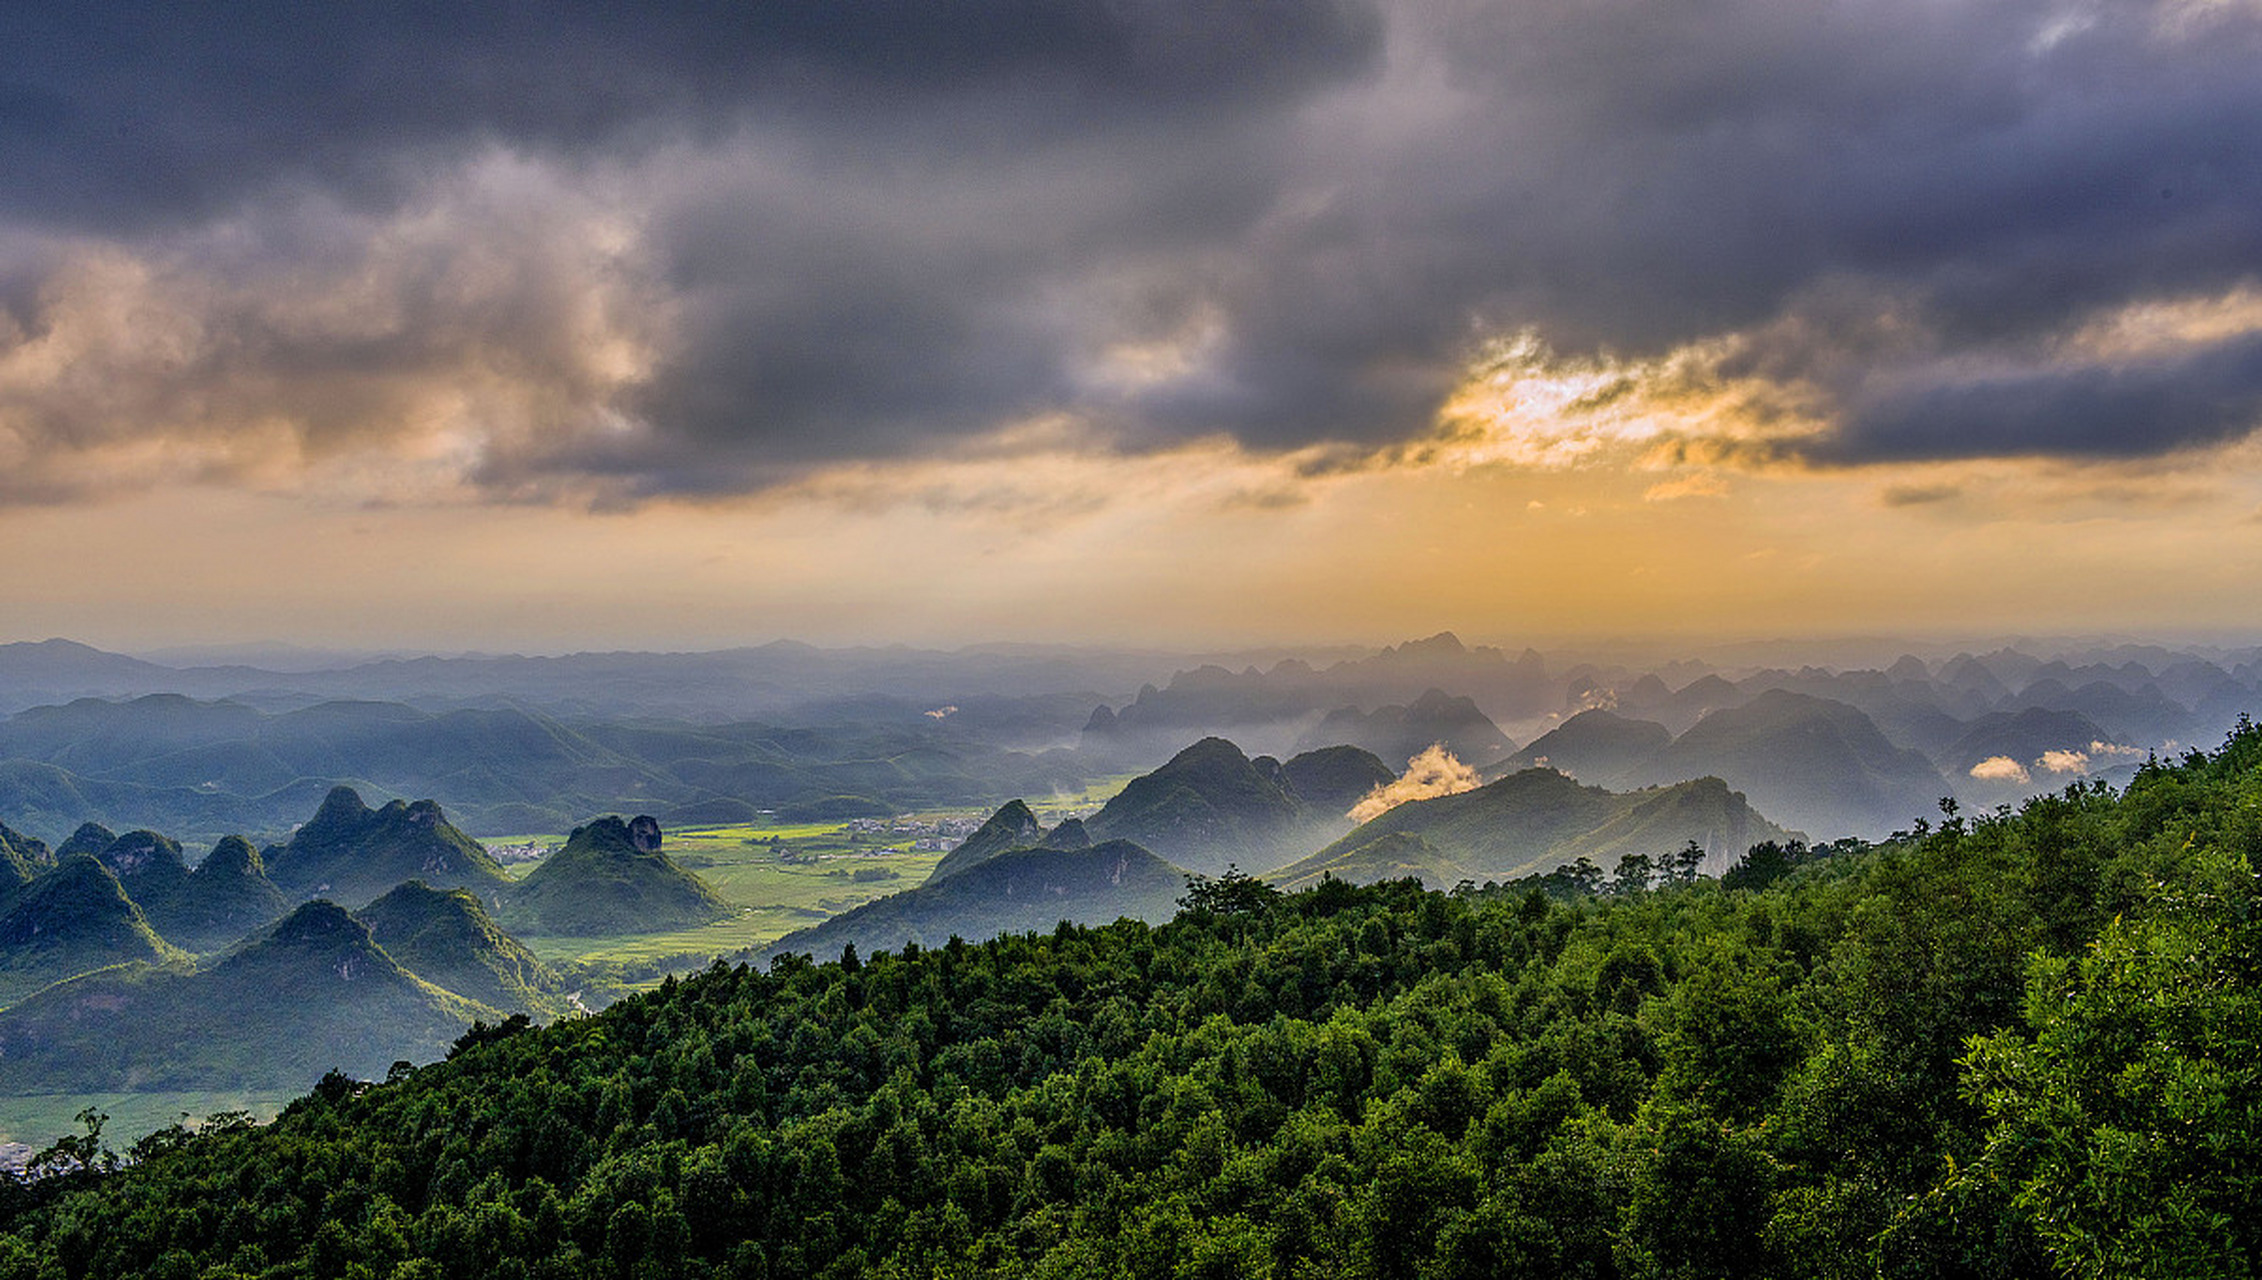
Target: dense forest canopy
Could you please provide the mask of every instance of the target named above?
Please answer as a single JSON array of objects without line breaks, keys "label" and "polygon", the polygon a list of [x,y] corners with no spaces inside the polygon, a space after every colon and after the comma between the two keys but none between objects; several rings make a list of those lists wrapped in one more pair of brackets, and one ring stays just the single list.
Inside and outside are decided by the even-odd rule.
[{"label": "dense forest canopy", "polygon": [[229,1122],[159,1134],[113,1158],[92,1132],[49,1153],[48,1176],[7,1186],[0,1273],[31,1276],[1363,1276],[2239,1276],[2262,1270],[2262,1125],[2262,893],[2262,731],[2243,723],[2218,752],[2146,764],[2122,793],[2094,782],[1979,817],[1955,812],[1878,846],[1765,846],[1718,882],[1640,864],[1440,894],[1407,882],[1282,893],[1239,877],[1195,884],[1175,922],[1112,925],[709,972],[550,1028],[476,1026],[446,1061],[366,1085],[333,1074],[268,1127]]}]

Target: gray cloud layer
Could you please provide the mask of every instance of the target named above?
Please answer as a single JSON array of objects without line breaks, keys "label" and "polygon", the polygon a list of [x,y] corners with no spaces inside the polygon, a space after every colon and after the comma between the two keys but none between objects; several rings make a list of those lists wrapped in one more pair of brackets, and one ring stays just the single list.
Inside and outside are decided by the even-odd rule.
[{"label": "gray cloud layer", "polygon": [[[744,490],[831,460],[920,456],[1017,421],[1062,414],[1129,448],[1223,431],[1257,447],[1390,442],[1424,430],[1479,338],[1531,326],[1560,350],[1644,353],[1740,331],[1742,372],[1818,388],[1835,426],[1808,454],[1825,463],[2002,455],[2143,456],[2244,435],[2262,415],[2262,342],[2239,332],[2136,358],[2070,351],[2058,337],[2128,307],[2254,285],[2262,259],[2262,15],[2250,5],[1605,3],[945,3],[458,6],[12,6],[0,20],[0,447],[36,459],[148,432],[224,434],[261,396],[317,450],[434,409],[408,388],[470,377],[545,390],[474,398],[458,415],[500,414],[467,473],[500,493],[591,475],[638,493]],[[146,390],[123,407],[66,396],[21,355],[87,303],[64,285],[90,245],[152,264],[200,336],[194,360],[141,362],[119,376]],[[395,304],[379,324],[307,324],[314,294],[357,286]],[[500,164],[530,171],[513,200],[451,196]],[[627,372],[574,353],[595,340],[651,352]]]}]

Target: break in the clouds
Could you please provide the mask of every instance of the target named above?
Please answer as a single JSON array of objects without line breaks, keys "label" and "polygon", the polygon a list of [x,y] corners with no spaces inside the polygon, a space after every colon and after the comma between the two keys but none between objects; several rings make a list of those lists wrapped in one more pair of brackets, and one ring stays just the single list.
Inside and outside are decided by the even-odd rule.
[{"label": "break in the clouds", "polygon": [[1238,5],[990,3],[463,6],[11,6],[0,23],[0,499],[56,497],[187,476],[271,484],[318,473],[381,491],[456,490],[505,497],[747,492],[839,464],[955,456],[1034,433],[1108,451],[1227,437],[1252,450],[1563,466],[1628,443],[1665,462],[1828,465],[1991,456],[2129,459],[2237,440],[2262,421],[2262,268],[2262,9],[2236,1],[1829,5],[1293,0]]}]

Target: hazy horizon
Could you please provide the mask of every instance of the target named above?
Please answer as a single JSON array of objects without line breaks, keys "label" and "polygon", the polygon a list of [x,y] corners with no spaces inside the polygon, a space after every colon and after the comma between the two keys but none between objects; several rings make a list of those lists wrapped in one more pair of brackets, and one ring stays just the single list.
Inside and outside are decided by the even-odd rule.
[{"label": "hazy horizon", "polygon": [[248,666],[285,674],[416,659],[534,659],[613,654],[631,655],[717,654],[785,645],[839,653],[905,652],[963,655],[1018,652],[1149,658],[1162,662],[1268,666],[1289,659],[1324,665],[1449,636],[1468,649],[1497,649],[1511,656],[1531,650],[1556,663],[1613,663],[1631,666],[1700,665],[1753,670],[1795,662],[1842,670],[1880,668],[1906,655],[1937,665],[1960,654],[1982,655],[2006,648],[2036,655],[2095,652],[2135,646],[2219,656],[2262,647],[2262,631],[2205,635],[2113,633],[2023,634],[1999,633],[1640,636],[1581,635],[1489,636],[1449,628],[1442,632],[1374,640],[1300,643],[1291,640],[1219,646],[1111,644],[1103,640],[1037,641],[1007,637],[930,643],[878,637],[817,641],[790,635],[749,637],[734,643],[686,645],[665,642],[479,649],[405,645],[378,649],[261,641],[111,647],[73,636],[0,636],[0,647],[61,641],[171,667]]}]

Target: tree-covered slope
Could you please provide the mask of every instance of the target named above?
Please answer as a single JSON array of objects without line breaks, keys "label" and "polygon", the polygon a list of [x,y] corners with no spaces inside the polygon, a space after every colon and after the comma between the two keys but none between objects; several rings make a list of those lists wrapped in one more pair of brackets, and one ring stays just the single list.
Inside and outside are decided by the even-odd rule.
[{"label": "tree-covered slope", "polygon": [[[181,941],[181,909],[186,906],[185,893],[190,874],[178,842],[155,831],[135,830],[116,837],[94,857],[115,874],[122,889],[148,917],[152,928],[170,941],[191,951],[203,949]],[[224,942],[243,936],[241,930]]]},{"label": "tree-covered slope", "polygon": [[18,890],[0,911],[0,1006],[4,1006],[48,984],[91,970],[129,962],[175,963],[187,960],[185,954],[162,939],[127,895],[110,869],[91,857],[76,855]]},{"label": "tree-covered slope", "polygon": [[1048,1276],[1961,1277],[2262,1275],[2262,1218],[2251,1212],[2261,1090],[2262,955],[2262,732],[2243,730],[2221,752],[2145,767],[2122,794],[2086,785],[1975,821],[1958,815],[1900,843],[1821,858],[1794,844],[1745,860],[1722,880],[1588,897],[1559,879],[1460,894],[1330,881],[1285,896],[1243,879],[1196,887],[1193,910],[1158,928],[1131,921],[870,955],[859,963],[716,969],[582,1020],[468,1036],[449,1060],[364,1088],[334,1077],[271,1126],[158,1135],[133,1167],[0,1187],[0,1272],[98,1278],[161,1275]]},{"label": "tree-covered slope", "polygon": [[408,879],[420,879],[437,887],[466,887],[491,903],[510,885],[509,877],[482,846],[449,823],[439,805],[428,799],[409,804],[396,800],[372,810],[352,788],[338,787],[331,790],[314,816],[297,830],[285,846],[267,856],[266,873],[288,894],[323,897],[352,906],[366,903]]},{"label": "tree-covered slope", "polygon": [[76,854],[98,855],[110,846],[118,837],[110,829],[98,823],[87,822],[79,825],[55,852],[57,860]]},{"label": "tree-covered slope", "polygon": [[304,905],[259,938],[203,969],[126,965],[84,974],[0,1011],[0,1093],[299,1088],[334,1067],[364,1077],[380,1076],[395,1059],[434,1059],[475,1019],[500,1019],[501,1013],[418,980],[373,942],[367,929],[336,905],[318,901]]},{"label": "tree-covered slope", "polygon": [[503,1012],[526,1013],[546,1020],[573,1010],[569,983],[495,923],[478,899],[465,889],[441,890],[410,880],[355,913],[374,941],[405,968],[438,987]]},{"label": "tree-covered slope", "polygon": [[160,932],[183,948],[207,953],[232,944],[284,916],[292,904],[266,874],[261,854],[241,835],[222,838],[190,872],[175,894],[167,921],[160,924]]},{"label": "tree-covered slope", "polygon": [[663,837],[657,823],[646,815],[627,821],[609,815],[574,830],[565,844],[503,895],[499,919],[515,933],[593,936],[637,932],[660,932],[693,927],[726,917],[732,910],[705,883],[673,862],[661,848]]},{"label": "tree-covered slope", "polygon": [[1044,828],[1025,802],[1018,798],[1008,802],[994,813],[978,828],[946,853],[929,874],[927,883],[937,883],[1003,852],[1035,846],[1044,836]]},{"label": "tree-covered slope", "polygon": [[54,853],[41,841],[0,824],[0,900],[4,900],[18,886],[31,880],[55,861]]}]

